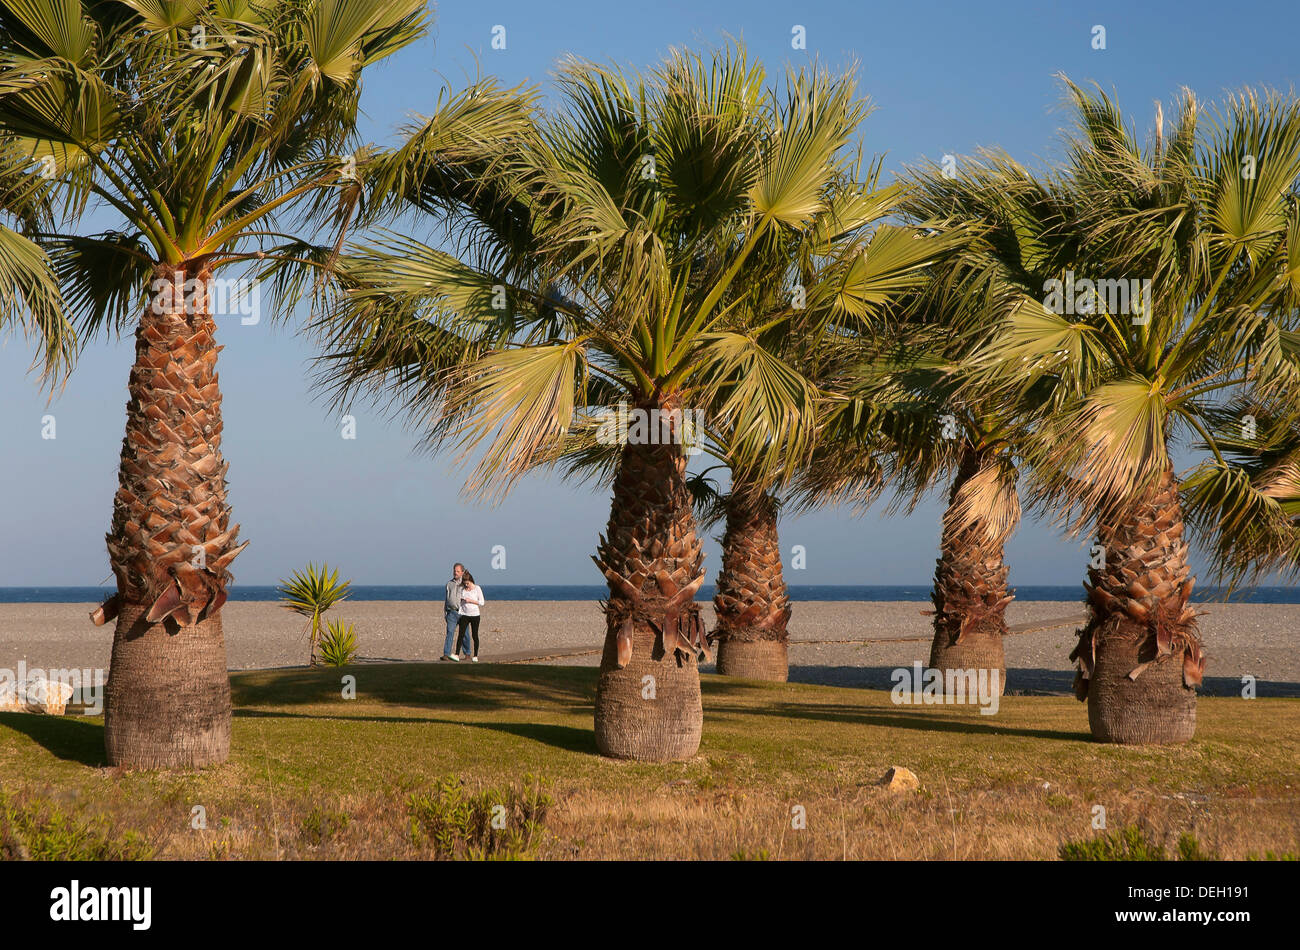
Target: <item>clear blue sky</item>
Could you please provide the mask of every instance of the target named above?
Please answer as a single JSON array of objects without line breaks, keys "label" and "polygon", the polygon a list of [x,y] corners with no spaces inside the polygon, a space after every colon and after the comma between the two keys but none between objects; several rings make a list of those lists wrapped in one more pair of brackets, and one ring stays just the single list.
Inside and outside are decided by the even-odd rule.
[{"label": "clear blue sky", "polygon": [[[816,55],[833,64],[860,61],[862,86],[878,107],[864,127],[867,151],[887,153],[886,168],[997,144],[1026,162],[1055,155],[1063,115],[1055,72],[1113,87],[1127,110],[1146,125],[1155,99],[1169,102],[1182,84],[1211,99],[1248,83],[1291,88],[1299,71],[1300,6],[1292,0],[1230,2],[931,2],[914,4],[731,2],[494,2],[450,3],[435,11],[431,35],[365,76],[365,136],[386,143],[409,114],[430,111],[442,84],[458,87],[477,71],[548,84],[551,66],[565,53],[641,66],[654,64],[671,45],[709,46],[740,36],[773,74]],[[465,502],[458,494],[464,477],[449,458],[416,456],[411,434],[357,405],[357,439],[342,440],[337,420],[309,390],[305,373],[312,351],[289,327],[245,326],[229,318],[219,325],[230,499],[250,545],[233,566],[238,583],[269,584],[310,560],[326,559],[359,583],[429,583],[443,578],[452,559],[463,560],[486,584],[600,583],[589,557],[608,516],[608,496],[543,477],[528,478],[497,508]],[[9,337],[0,355],[0,586],[99,584],[110,576],[103,538],[110,520],[132,348],[129,338],[88,350],[71,382],[49,406],[27,371],[33,351],[21,337]],[[907,518],[829,510],[782,522],[783,548],[805,545],[808,569],[788,574],[793,583],[927,584],[934,568],[940,508],[931,503]],[[1026,522],[1008,548],[1012,584],[1075,584],[1083,578],[1086,542],[1062,540],[1050,527]],[[488,571],[491,548],[506,546],[507,571]],[[794,24],[807,28],[807,52],[790,49]],[[56,415],[57,439],[41,439],[41,417]],[[505,25],[507,49],[491,49],[491,30]],[[1106,27],[1106,50],[1092,49],[1093,26]],[[706,566],[712,579],[718,568],[717,544],[710,541]]]}]

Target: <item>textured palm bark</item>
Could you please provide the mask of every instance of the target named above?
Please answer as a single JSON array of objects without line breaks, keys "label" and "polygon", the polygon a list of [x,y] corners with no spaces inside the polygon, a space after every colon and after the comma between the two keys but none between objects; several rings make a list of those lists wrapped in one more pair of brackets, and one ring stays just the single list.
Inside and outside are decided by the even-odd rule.
[{"label": "textured palm bark", "polygon": [[714,602],[717,624],[711,639],[717,642],[719,675],[784,682],[788,679],[788,620],[792,613],[782,570],[776,501],[769,493],[747,492],[736,486],[726,500],[726,526],[722,544],[722,567],[718,577]]},{"label": "textured palm bark", "polygon": [[1187,742],[1195,732],[1195,688],[1202,680],[1205,660],[1197,629],[1196,612],[1188,603],[1194,585],[1186,558],[1188,549],[1176,482],[1171,468],[1112,523],[1101,525],[1097,537],[1104,553],[1104,565],[1089,569],[1088,595],[1090,619],[1071,658],[1079,661],[1075,694],[1087,701],[1092,734],[1097,740],[1128,744]]},{"label": "textured palm bark", "polygon": [[142,767],[196,766],[224,760],[229,755],[230,693],[219,610],[226,598],[229,565],[244,546],[235,544],[239,526],[229,526],[224,463],[221,456],[221,399],[216,371],[218,347],[207,297],[208,271],[195,267],[179,272],[159,266],[155,274],[155,294],[136,331],[136,361],[130,376],[126,426],[111,528],[106,539],[118,593],[91,615],[96,624],[117,618],[105,709],[105,738],[109,764]]},{"label": "textured palm bark", "polygon": [[[678,444],[625,445],[615,481],[609,523],[594,560],[605,576],[611,593],[605,607],[607,634],[600,668],[595,707],[595,739],[601,755],[647,761],[668,761],[688,758],[697,752],[702,732],[702,709],[696,652],[704,649],[704,631],[694,596],[703,580],[703,553],[685,480],[686,460]],[[659,407],[670,412],[675,405]]]},{"label": "textured palm bark", "polygon": [[937,562],[932,593],[934,609],[934,633],[929,666],[941,670],[999,670],[999,691],[1005,691],[1006,672],[1003,639],[1007,631],[1005,608],[1014,598],[1007,585],[1009,568],[1004,562],[1004,544],[990,537],[982,522],[960,523],[951,513],[963,487],[987,465],[995,464],[972,451],[964,457],[951,489],[941,535],[941,555]]},{"label": "textured palm bark", "polygon": [[130,605],[118,615],[109,675],[105,690],[105,744],[109,764],[141,768],[196,767],[225,761],[230,751],[231,695],[220,612],[180,630],[173,621],[151,623],[145,619],[146,605]]}]

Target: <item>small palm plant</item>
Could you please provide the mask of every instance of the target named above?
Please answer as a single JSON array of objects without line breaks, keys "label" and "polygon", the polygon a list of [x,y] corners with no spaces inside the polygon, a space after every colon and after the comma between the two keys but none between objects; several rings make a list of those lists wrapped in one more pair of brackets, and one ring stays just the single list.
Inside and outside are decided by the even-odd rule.
[{"label": "small palm plant", "polygon": [[329,622],[326,633],[320,638],[320,658],[325,665],[333,667],[341,667],[349,664],[359,651],[354,625],[335,618]]},{"label": "small palm plant", "polygon": [[324,612],[347,597],[349,593],[350,581],[339,582],[337,569],[331,571],[324,562],[318,569],[313,563],[309,563],[304,571],[297,572],[287,581],[282,581],[279,587],[285,607],[309,619],[310,666],[318,665],[316,647],[321,635],[321,617]]}]

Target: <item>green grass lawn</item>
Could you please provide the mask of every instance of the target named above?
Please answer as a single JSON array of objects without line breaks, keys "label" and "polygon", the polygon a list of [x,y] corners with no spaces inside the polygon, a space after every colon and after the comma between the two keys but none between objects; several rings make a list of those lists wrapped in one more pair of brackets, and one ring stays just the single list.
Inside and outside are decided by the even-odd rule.
[{"label": "green grass lawn", "polygon": [[[1202,852],[1232,859],[1300,851],[1300,700],[1201,698],[1196,741],[1179,748],[1120,748],[1089,741],[1085,707],[1071,698],[1004,696],[999,714],[985,717],[975,708],[892,705],[888,692],[704,678],[705,732],[699,755],[687,763],[651,764],[608,761],[596,755],[591,722],[596,670],[574,667],[398,664],[321,671],[259,671],[235,674],[232,756],[225,765],[197,771],[130,773],[105,767],[100,717],[0,714],[0,854],[15,856],[327,858],[410,858],[485,852],[554,858],[807,858],[1056,858],[1063,844],[1096,839],[1100,805],[1109,834],[1138,827],[1145,840],[1176,853],[1179,836],[1193,834]],[[920,791],[891,793],[875,784],[891,764],[917,773]],[[356,676],[357,699],[341,698],[344,674]],[[529,796],[529,775],[537,777],[551,803]],[[500,830],[486,824],[497,804]]]}]

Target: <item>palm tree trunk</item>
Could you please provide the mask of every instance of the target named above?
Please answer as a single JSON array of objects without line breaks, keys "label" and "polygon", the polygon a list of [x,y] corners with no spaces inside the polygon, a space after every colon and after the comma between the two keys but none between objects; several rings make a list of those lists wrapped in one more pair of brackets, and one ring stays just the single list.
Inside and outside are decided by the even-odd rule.
[{"label": "palm tree trunk", "polygon": [[1187,547],[1177,485],[1171,468],[1120,516],[1100,526],[1097,538],[1104,554],[1104,566],[1089,569],[1088,595],[1091,617],[1071,658],[1079,661],[1075,695],[1087,700],[1091,732],[1097,740],[1126,744],[1177,743],[1189,740],[1195,732],[1196,686],[1202,681],[1204,662],[1194,609],[1188,603],[1194,584],[1186,559]]},{"label": "palm tree trunk", "polygon": [[723,675],[780,682],[788,680],[788,621],[791,614],[783,573],[778,534],[777,503],[770,493],[746,491],[743,485],[734,485],[726,501],[726,527],[723,539],[722,568],[718,576],[714,604],[718,624],[711,638],[718,642],[717,672]]},{"label": "palm tree trunk", "polygon": [[1007,588],[1008,567],[1003,561],[1004,543],[989,532],[979,519],[972,521],[955,517],[955,508],[964,490],[978,474],[997,463],[972,449],[965,454],[951,489],[941,536],[941,556],[937,561],[932,594],[934,608],[934,631],[929,666],[941,670],[998,670],[999,690],[1004,690],[1006,677],[1003,637],[1007,632],[1005,608],[1014,598]]},{"label": "palm tree trunk", "polygon": [[[702,729],[702,709],[696,651],[704,647],[703,627],[694,597],[703,579],[703,552],[696,530],[691,497],[685,481],[686,459],[678,445],[630,445],[625,445],[616,475],[609,523],[594,560],[608,581],[610,596],[605,608],[607,631],[595,702],[595,735],[598,751],[606,756],[647,761],[669,761],[689,758],[698,750]],[[637,407],[668,412],[679,405],[671,402]]]},{"label": "palm tree trunk", "polygon": [[161,265],[155,270],[154,295],[136,332],[136,360],[130,376],[126,424],[111,529],[106,538],[118,593],[91,616],[98,624],[117,617],[105,708],[105,740],[109,764],[151,768],[196,766],[223,761],[228,756],[230,737],[230,691],[220,613],[230,576],[226,568],[245,545],[234,546],[239,526],[230,526],[220,442],[222,426],[216,365],[218,349],[206,291],[210,273],[195,265],[179,273]]}]

